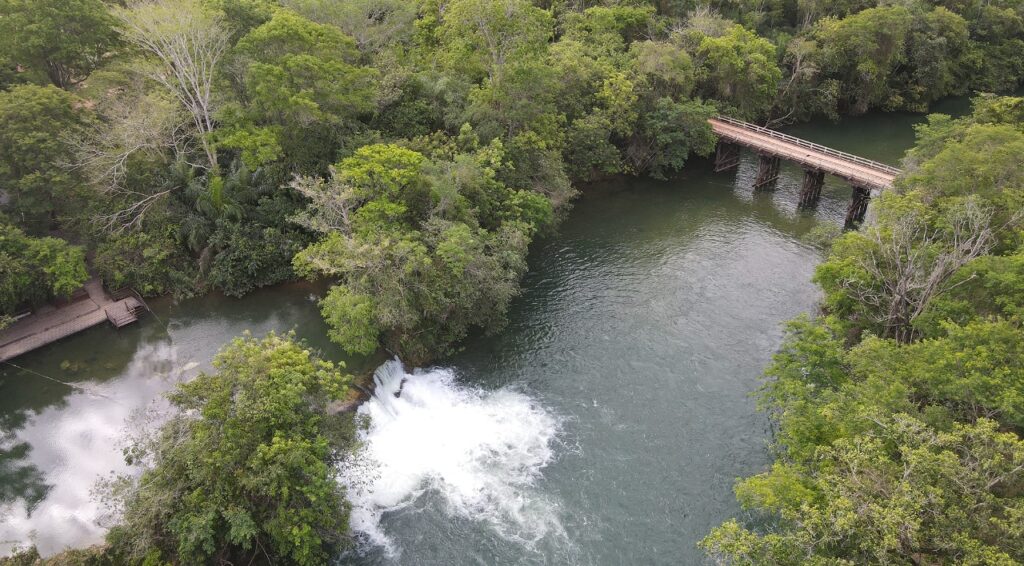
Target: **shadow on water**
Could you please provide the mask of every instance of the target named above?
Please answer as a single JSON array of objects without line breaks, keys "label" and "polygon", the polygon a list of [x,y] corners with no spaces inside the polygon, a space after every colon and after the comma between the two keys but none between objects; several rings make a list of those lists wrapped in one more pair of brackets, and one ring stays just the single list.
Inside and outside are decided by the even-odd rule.
[{"label": "shadow on water", "polygon": [[[757,156],[744,151],[738,170],[716,174],[707,160],[694,160],[679,177],[666,181],[618,179],[588,187],[556,235],[534,243],[522,295],[513,302],[504,331],[492,336],[474,336],[464,342],[462,350],[439,365],[454,369],[462,388],[523,392],[563,422],[555,456],[529,490],[517,494],[526,509],[536,496],[558,508],[558,527],[550,537],[528,543],[446,510],[449,486],[437,482],[397,508],[380,515],[379,528],[400,552],[390,554],[379,548],[343,557],[340,563],[365,565],[473,563],[488,564],[699,564],[705,559],[695,545],[709,530],[728,517],[742,514],[731,491],[736,478],[760,472],[767,464],[768,421],[756,411],[750,394],[757,389],[763,369],[782,340],[782,321],[814,308],[819,292],[810,280],[821,253],[802,240],[819,223],[842,225],[853,189],[830,177],[815,208],[798,209],[803,170],[786,164],[773,191],[753,192]],[[913,141],[913,125],[925,117],[908,115],[850,118],[838,124],[810,125],[791,132],[869,158],[896,163]]]},{"label": "shadow on water", "polygon": [[[818,292],[809,280],[820,253],[801,240],[817,223],[842,223],[850,196],[849,186],[829,178],[816,209],[798,210],[802,170],[785,164],[774,191],[755,193],[751,188],[757,157],[745,151],[738,170],[715,175],[708,160],[694,160],[680,177],[666,181],[620,179],[588,187],[557,234],[533,244],[522,295],[513,302],[505,330],[492,336],[472,336],[442,365],[453,368],[458,386],[493,391],[508,387],[558,418],[563,427],[554,447],[556,455],[528,491],[557,509],[560,536],[524,546],[512,533],[497,534],[485,523],[449,513],[440,494],[426,490],[400,511],[381,514],[380,526],[402,551],[393,556],[375,550],[341,558],[347,564],[546,564],[694,564],[703,560],[695,544],[712,526],[739,512],[732,493],[733,479],[760,471],[766,464],[767,423],[752,401],[763,367],[782,340],[781,322],[814,307]],[[101,511],[88,493],[97,479],[123,470],[120,447],[141,410],[165,411],[161,396],[177,383],[208,369],[216,350],[238,334],[292,331],[330,359],[344,359],[341,351],[329,342],[316,303],[326,284],[292,284],[258,291],[240,300],[214,295],[178,302],[167,299],[150,301],[156,315],[119,331],[100,326],[15,360],[25,370],[0,365],[0,554],[33,537],[44,553],[102,540]],[[873,159],[895,164],[913,141],[912,125],[925,119],[918,115],[870,115],[834,123],[788,127],[789,133]],[[367,360],[352,359],[349,368],[359,372]],[[78,390],[36,374],[77,385]]]},{"label": "shadow on water", "polygon": [[[66,546],[98,542],[102,538],[101,513],[89,492],[97,480],[113,472],[126,473],[120,449],[145,410],[166,411],[163,394],[179,383],[211,368],[212,357],[223,344],[247,331],[255,335],[295,330],[297,336],[332,360],[347,359],[328,339],[316,303],[328,286],[323,283],[297,283],[258,291],[242,299],[212,295],[177,302],[169,299],[150,300],[155,315],[144,316],[138,324],[118,330],[104,325],[81,333],[11,361],[18,367],[0,363],[0,517],[0,555],[33,537],[44,554]],[[362,371],[366,360],[348,357],[350,371]]]}]

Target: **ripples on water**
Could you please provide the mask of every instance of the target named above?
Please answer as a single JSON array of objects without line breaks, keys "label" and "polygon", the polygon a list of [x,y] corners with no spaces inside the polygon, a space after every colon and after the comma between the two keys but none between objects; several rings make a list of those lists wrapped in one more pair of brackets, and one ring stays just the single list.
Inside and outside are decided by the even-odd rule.
[{"label": "ripples on water", "polygon": [[[781,322],[813,308],[818,294],[809,279],[820,254],[799,240],[817,222],[841,223],[850,194],[850,187],[830,179],[815,211],[796,210],[802,171],[785,165],[775,192],[754,193],[749,189],[757,157],[746,154],[737,173],[712,174],[707,164],[696,163],[679,179],[664,183],[631,179],[590,188],[554,238],[534,243],[523,293],[512,305],[507,329],[495,336],[472,336],[441,368],[407,374],[394,362],[381,370],[381,392],[392,392],[406,379],[401,398],[382,396],[361,410],[373,416],[359,468],[339,471],[355,505],[352,520],[364,544],[338,561],[359,565],[540,564],[698,564],[704,559],[694,544],[721,520],[740,513],[731,490],[735,479],[765,468],[767,424],[750,397],[782,335]],[[195,361],[206,367],[219,346],[247,329],[256,334],[293,329],[332,360],[342,356],[329,342],[313,299],[323,288],[301,285],[260,291],[242,300],[209,297],[156,307],[166,328],[150,319],[120,332],[97,328],[18,360],[29,369],[80,383],[117,402],[72,390],[9,368],[0,368],[0,554],[31,537],[45,553],[100,540],[99,509],[88,495],[95,479],[123,469],[119,447],[125,442],[126,420],[180,380],[170,369]],[[884,119],[857,133],[855,123],[817,128],[855,142],[837,148],[894,163],[911,142],[910,118]]]}]

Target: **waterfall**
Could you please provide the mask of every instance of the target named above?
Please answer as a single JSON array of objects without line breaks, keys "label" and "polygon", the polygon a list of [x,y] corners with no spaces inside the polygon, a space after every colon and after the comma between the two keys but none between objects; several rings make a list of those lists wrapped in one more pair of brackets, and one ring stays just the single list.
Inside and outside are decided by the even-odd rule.
[{"label": "waterfall", "polygon": [[458,384],[451,369],[436,369],[407,373],[398,359],[383,364],[375,373],[376,389],[372,398],[360,406],[359,413],[370,418],[369,428],[361,433],[363,450],[340,470],[340,480],[346,485],[352,506],[351,528],[370,544],[383,546],[390,554],[400,551],[380,526],[383,514],[408,507],[429,490],[441,496],[447,514],[485,523],[499,536],[529,545],[560,529],[555,506],[534,487],[543,469],[554,457],[552,444],[560,429],[558,420],[524,393],[508,388],[487,391]]}]

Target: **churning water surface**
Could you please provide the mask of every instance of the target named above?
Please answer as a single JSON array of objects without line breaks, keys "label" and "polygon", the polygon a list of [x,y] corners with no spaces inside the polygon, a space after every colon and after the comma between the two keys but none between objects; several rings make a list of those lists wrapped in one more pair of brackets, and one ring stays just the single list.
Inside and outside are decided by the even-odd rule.
[{"label": "churning water surface", "polygon": [[[737,173],[713,174],[706,162],[695,162],[681,177],[665,182],[628,179],[588,188],[556,235],[534,243],[522,295],[512,304],[507,328],[493,336],[471,336],[458,354],[420,371],[390,361],[378,370],[377,396],[359,410],[371,418],[360,457],[338,472],[352,502],[352,526],[360,543],[337,562],[362,565],[539,564],[698,564],[704,559],[695,544],[715,525],[740,512],[731,491],[736,478],[761,471],[767,464],[768,424],[752,400],[763,368],[782,339],[782,322],[814,307],[818,294],[809,280],[820,253],[801,239],[817,222],[841,223],[851,189],[831,180],[816,211],[797,211],[800,170],[786,166],[775,192],[754,194],[749,189],[756,159],[747,154]],[[297,284],[260,291],[240,301],[215,297],[153,304],[159,316],[118,332],[100,327],[16,360],[23,369],[0,366],[0,555],[31,539],[46,553],[102,540],[104,514],[89,492],[97,479],[122,469],[120,448],[132,432],[133,414],[156,406],[162,393],[208,366],[216,349],[239,333],[293,330],[332,360],[342,356],[328,341],[314,302],[322,287]],[[912,141],[911,123],[921,118],[904,116],[804,127],[799,133],[875,159],[896,162]],[[78,390],[38,377],[38,373],[78,384]]]}]

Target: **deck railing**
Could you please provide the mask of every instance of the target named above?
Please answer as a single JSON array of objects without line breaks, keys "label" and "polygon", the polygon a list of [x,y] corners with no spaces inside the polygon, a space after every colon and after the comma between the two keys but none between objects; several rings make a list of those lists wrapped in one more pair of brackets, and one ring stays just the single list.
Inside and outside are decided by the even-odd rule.
[{"label": "deck railing", "polygon": [[902,171],[898,168],[882,163],[837,150],[761,126],[745,122],[724,116],[716,116],[714,119],[745,129],[825,154],[863,165],[895,175],[899,175]]}]

